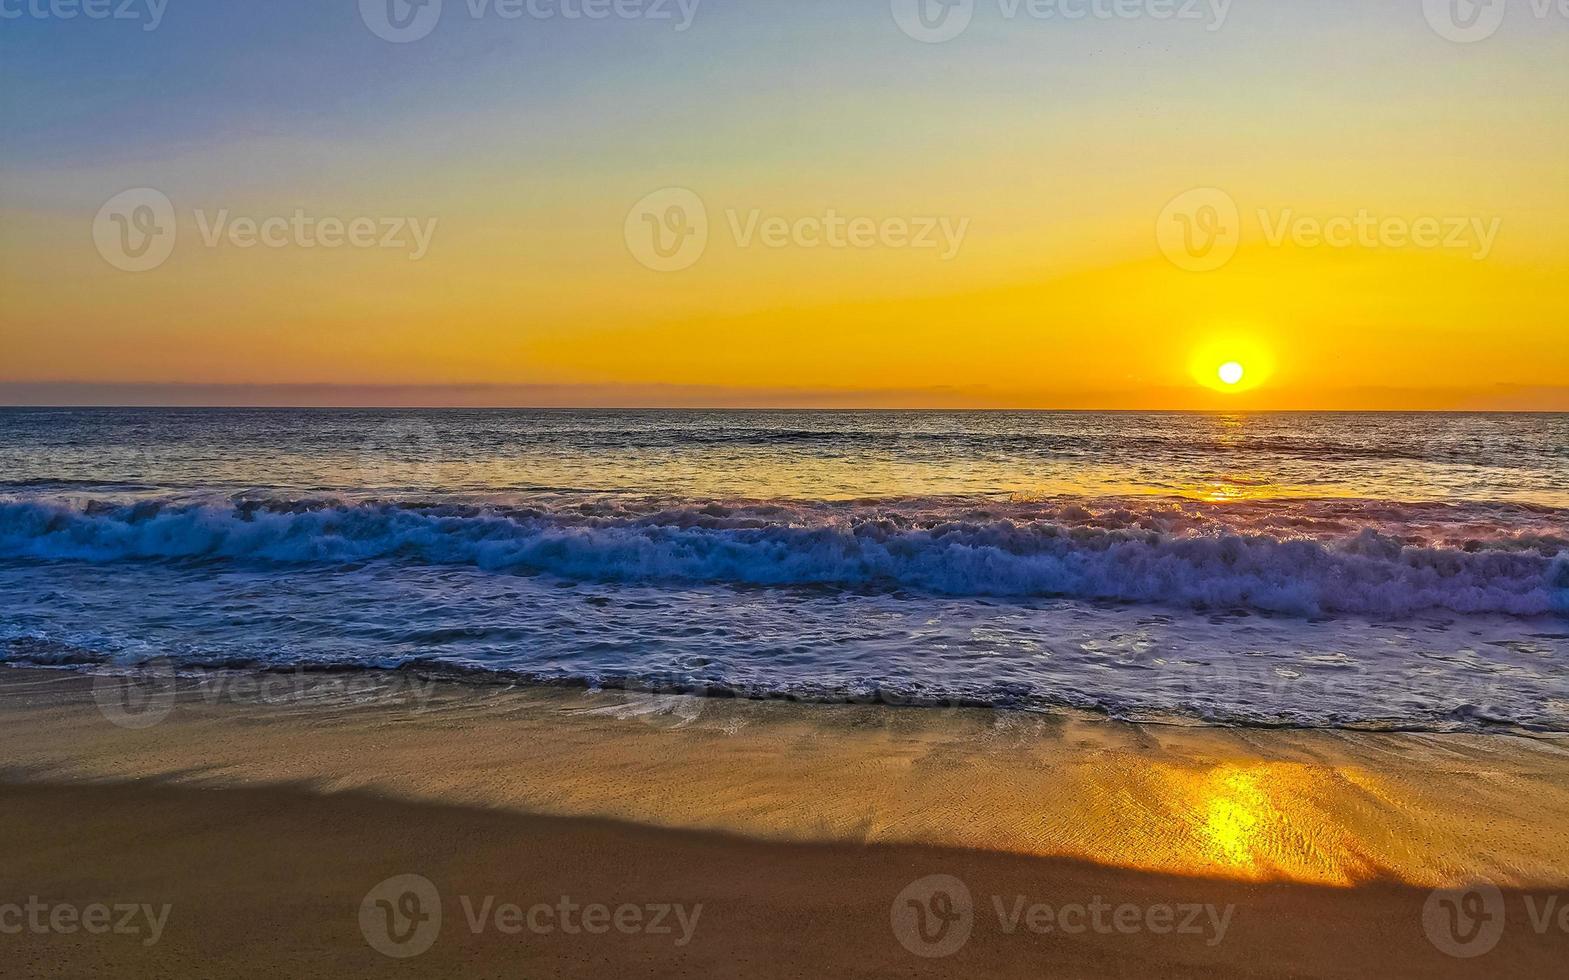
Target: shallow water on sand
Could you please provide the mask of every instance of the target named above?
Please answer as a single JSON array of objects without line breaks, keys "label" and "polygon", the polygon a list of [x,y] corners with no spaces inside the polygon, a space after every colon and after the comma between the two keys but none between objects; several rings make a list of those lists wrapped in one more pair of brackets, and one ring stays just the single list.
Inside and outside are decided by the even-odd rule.
[{"label": "shallow water on sand", "polygon": [[1070,710],[1047,715],[977,709],[898,711],[876,706],[762,703],[626,692],[450,684],[379,671],[289,676],[207,671],[170,681],[19,668],[0,672],[0,730],[12,769],[49,782],[193,783],[208,788],[290,784],[504,810],[595,817],[769,839],[924,844],[1067,858],[1184,876],[1347,885],[1382,878],[1433,887],[1480,879],[1504,885],[1560,887],[1569,868],[1569,791],[1562,763],[1565,737],[1506,738],[1466,734],[1357,733],[1121,724]]}]

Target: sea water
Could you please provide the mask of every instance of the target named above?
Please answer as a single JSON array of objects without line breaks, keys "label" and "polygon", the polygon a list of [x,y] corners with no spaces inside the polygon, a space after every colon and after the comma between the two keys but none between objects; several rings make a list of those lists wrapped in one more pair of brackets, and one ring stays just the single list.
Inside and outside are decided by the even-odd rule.
[{"label": "sea water", "polygon": [[485,683],[561,683],[733,696],[1097,711],[1124,718],[1197,724],[1569,731],[1569,415],[1049,413],[733,411],[409,411],[0,409],[0,661],[82,667],[163,662],[182,668],[405,669]]}]

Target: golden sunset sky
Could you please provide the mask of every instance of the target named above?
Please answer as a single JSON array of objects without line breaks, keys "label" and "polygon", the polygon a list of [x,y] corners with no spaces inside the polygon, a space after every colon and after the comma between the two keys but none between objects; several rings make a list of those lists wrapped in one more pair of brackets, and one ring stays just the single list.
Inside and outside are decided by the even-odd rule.
[{"label": "golden sunset sky", "polygon": [[[430,35],[404,44],[377,37],[353,2],[171,5],[160,24],[8,21],[1,40],[0,402],[128,402],[1146,408],[1569,409],[1569,23],[1519,6],[1489,39],[1457,44],[1431,26],[1420,3],[1233,4],[1197,19],[1037,19],[980,1],[967,30],[939,44],[911,39],[885,1],[699,4],[687,30],[660,19],[474,18],[466,0],[450,0]],[[253,246],[203,238],[216,219],[287,217],[435,220],[427,248]],[[168,196],[178,234],[167,260],[149,271],[123,272],[94,243],[94,217],[120,191],[147,187]],[[639,261],[634,205],[664,187],[690,190],[707,209],[708,245],[687,269],[657,272]],[[1168,254],[1174,220],[1167,206],[1194,188],[1215,188],[1235,205],[1236,254],[1206,272]],[[809,225],[831,212],[849,219],[945,219],[964,236],[941,247],[808,247]],[[1340,247],[1316,240],[1312,229],[1365,215],[1385,231]],[[753,217],[808,228],[776,247],[743,235]],[[1247,365],[1245,390],[1220,391],[1213,372],[1229,359]],[[1436,219],[1445,241],[1425,247],[1406,240],[1419,219]]]}]

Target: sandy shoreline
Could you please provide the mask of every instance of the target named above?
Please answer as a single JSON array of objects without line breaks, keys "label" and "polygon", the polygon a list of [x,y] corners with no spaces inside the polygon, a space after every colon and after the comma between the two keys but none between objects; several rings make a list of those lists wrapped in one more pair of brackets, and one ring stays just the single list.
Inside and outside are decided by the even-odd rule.
[{"label": "sandy shoreline", "polygon": [[[313,681],[234,677],[138,687],[138,697],[78,673],[0,670],[0,730],[8,749],[0,819],[0,927],[7,903],[79,910],[94,904],[169,908],[160,936],[24,928],[0,941],[6,976],[132,975],[897,976],[1187,976],[1548,975],[1569,958],[1569,931],[1534,928],[1549,899],[1569,904],[1569,754],[1557,739],[1144,728],[1088,718],[662,699],[630,694],[421,687],[393,674],[355,692]],[[1474,960],[1447,955],[1434,940],[1432,886],[1496,881],[1508,915],[1494,947]],[[365,931],[414,924],[400,912],[439,906],[443,920],[428,952],[402,961],[377,952]],[[397,882],[361,923],[361,905],[384,880],[419,874],[436,890],[424,906]],[[603,916],[604,934],[557,926],[579,912],[531,912],[566,898]],[[659,905],[674,933],[648,932]]]}]

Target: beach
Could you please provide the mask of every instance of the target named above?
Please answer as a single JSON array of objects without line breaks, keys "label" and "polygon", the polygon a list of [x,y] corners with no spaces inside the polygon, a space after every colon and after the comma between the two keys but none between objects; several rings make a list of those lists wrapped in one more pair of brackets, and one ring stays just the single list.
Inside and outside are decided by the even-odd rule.
[{"label": "beach", "polygon": [[48,410],[7,410],[0,440],[0,737],[6,746],[0,840],[0,973],[9,976],[1041,977],[1550,975],[1569,958],[1568,499],[1561,484],[1564,417],[862,412]]},{"label": "beach", "polygon": [[0,978],[791,980],[1565,977],[1569,967],[1569,0],[1234,5],[1228,0],[736,0],[0,0],[0,876]]},{"label": "beach", "polygon": [[[1569,937],[1552,918],[1569,885],[1569,789],[1559,737],[1275,731],[1125,724],[1090,715],[692,699],[636,692],[480,687],[391,675],[204,673],[167,679],[11,667],[0,674],[8,765],[3,792],[4,899],[45,909],[125,906],[126,932],[23,930],[5,938],[6,975],[545,976],[1368,976],[1550,975],[1569,953]],[[1496,884],[1507,918],[1491,949],[1473,959],[1446,952],[1432,889],[1478,881]],[[430,886],[420,910],[442,909],[434,938],[421,935],[405,901]],[[399,959],[376,949],[406,925],[420,955]],[[391,895],[364,920],[361,907],[387,886]]]}]

